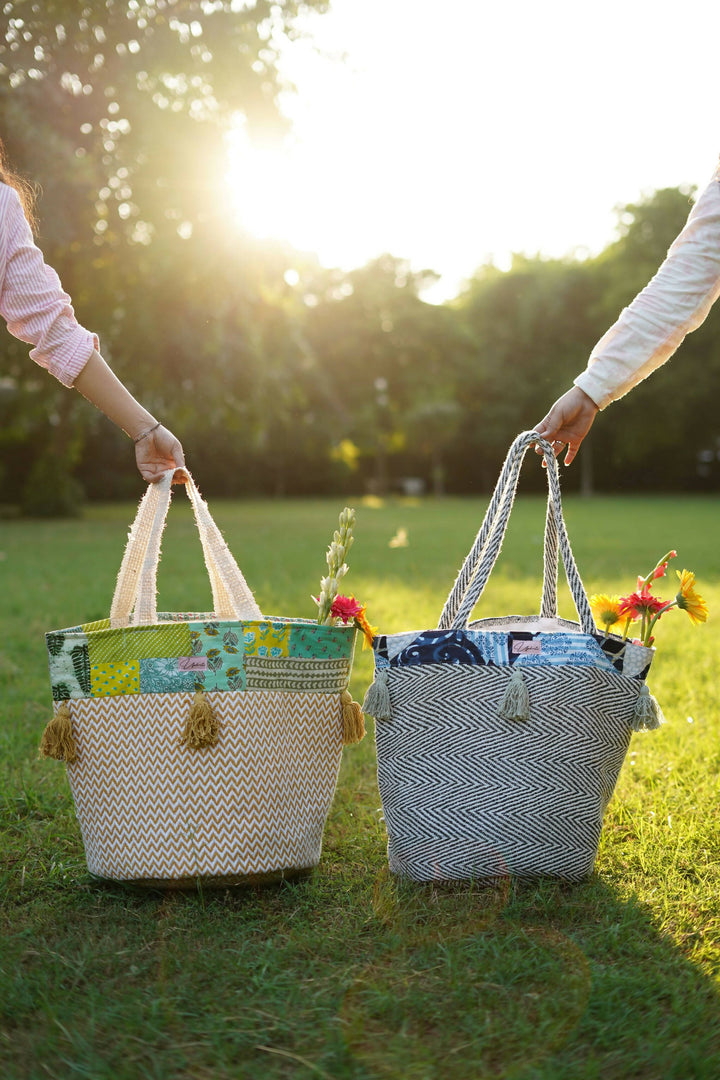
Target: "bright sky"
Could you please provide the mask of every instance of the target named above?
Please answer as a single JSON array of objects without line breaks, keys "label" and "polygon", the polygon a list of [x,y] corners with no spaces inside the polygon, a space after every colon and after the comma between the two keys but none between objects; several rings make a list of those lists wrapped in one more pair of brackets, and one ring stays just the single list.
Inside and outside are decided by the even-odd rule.
[{"label": "bright sky", "polygon": [[512,252],[552,255],[597,253],[614,237],[614,208],[664,186],[707,183],[720,153],[719,93],[720,0],[604,0],[598,4],[578,0],[333,0],[330,13],[306,20],[313,40],[292,43],[285,51],[282,69],[298,90],[282,102],[294,132],[281,154],[237,151],[234,173],[244,223],[260,235],[278,235],[302,249],[316,252],[324,264],[351,269],[386,251],[442,273],[441,284],[426,298],[439,300],[456,294],[463,279],[488,258],[506,266]]}]

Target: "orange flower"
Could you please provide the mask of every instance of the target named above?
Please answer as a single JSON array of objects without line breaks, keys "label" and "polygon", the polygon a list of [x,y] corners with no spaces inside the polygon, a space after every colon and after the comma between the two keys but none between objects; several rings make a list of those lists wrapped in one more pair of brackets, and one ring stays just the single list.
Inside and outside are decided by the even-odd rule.
[{"label": "orange flower", "polygon": [[371,627],[365,616],[365,607],[362,607],[359,613],[355,615],[354,619],[355,623],[362,633],[364,638],[363,643],[363,648],[372,646],[374,638],[377,632],[377,627]]},{"label": "orange flower", "polygon": [[709,612],[708,605],[704,600],[695,590],[695,574],[683,568],[682,572],[676,571],[680,582],[680,589],[676,597],[678,607],[686,611],[692,622],[696,625],[707,621]]}]

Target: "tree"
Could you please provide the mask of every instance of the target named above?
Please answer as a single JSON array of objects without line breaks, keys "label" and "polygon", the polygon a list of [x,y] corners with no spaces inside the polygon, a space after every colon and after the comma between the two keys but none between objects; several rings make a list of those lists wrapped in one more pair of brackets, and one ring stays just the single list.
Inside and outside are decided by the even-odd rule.
[{"label": "tree", "polygon": [[[280,82],[277,69],[278,48],[283,39],[297,35],[297,14],[310,9],[325,10],[328,0],[106,0],[102,5],[74,0],[11,0],[2,7],[7,19],[4,41],[0,41],[0,73],[5,81],[0,100],[5,107],[12,105],[14,123],[7,126],[12,157],[53,191],[59,153],[74,158],[85,180],[86,211],[99,241],[115,246],[123,237],[145,244],[155,232],[189,225],[213,212],[213,187],[225,169],[223,136],[231,120],[242,114],[250,132],[259,138],[277,137],[287,126],[276,105]],[[78,229],[78,214],[72,214],[72,228]]]},{"label": "tree", "polygon": [[385,255],[346,275],[334,271],[318,277],[307,314],[307,339],[323,373],[327,398],[336,405],[328,417],[328,432],[334,444],[349,439],[359,448],[365,481],[381,494],[393,487],[403,474],[419,474],[430,480],[441,470],[445,433],[434,442],[420,425],[422,415],[447,403],[455,422],[457,390],[455,373],[460,345],[458,324],[450,310],[423,302],[419,293],[435,276],[429,271],[413,272],[406,261]]},{"label": "tree", "polygon": [[[193,373],[178,380],[178,371],[202,357],[206,365],[204,404],[212,409],[209,381],[222,383],[226,352],[208,345],[208,311],[256,308],[259,285],[245,272],[240,301],[232,289],[214,291],[198,281],[201,267],[209,285],[218,278],[211,244],[227,234],[226,199],[221,198],[228,126],[241,115],[256,138],[280,137],[286,124],[276,105],[280,82],[276,61],[281,40],[295,36],[300,12],[325,9],[327,0],[106,0],[102,5],[65,0],[12,0],[4,5],[5,33],[0,42],[0,103],[4,118],[3,137],[14,165],[40,183],[43,193],[40,242],[50,264],[56,267],[82,321],[100,334],[104,351],[127,383],[142,387],[141,398],[171,423],[174,410],[180,415]],[[104,424],[28,363],[27,348],[8,338],[0,412],[6,423],[2,444],[22,466],[10,476],[10,497],[19,498],[41,444],[60,474],[76,465],[85,438]],[[234,239],[255,254],[252,242],[238,232]],[[206,307],[201,314],[198,295],[204,292]],[[60,437],[70,426],[74,438]]]}]

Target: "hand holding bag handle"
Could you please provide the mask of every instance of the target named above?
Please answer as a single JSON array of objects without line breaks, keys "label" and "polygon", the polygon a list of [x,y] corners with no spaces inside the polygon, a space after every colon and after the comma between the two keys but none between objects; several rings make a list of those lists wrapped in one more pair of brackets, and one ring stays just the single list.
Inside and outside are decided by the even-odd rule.
[{"label": "hand holding bag handle", "polygon": [[523,432],[514,442],[509,451],[484,521],[447,601],[439,623],[440,628],[465,629],[472,610],[482,594],[500,552],[513,503],[523,459],[530,446],[536,443],[542,449],[546,464],[549,493],[545,536],[543,597],[541,613],[544,618],[557,615],[557,583],[558,545],[563,559],[568,583],[583,631],[587,633],[596,632],[586,593],[575,563],[564,522],[557,462],[551,446],[534,432]]},{"label": "hand holding bag handle", "polygon": [[192,503],[212,590],[214,611],[218,618],[229,620],[262,618],[262,614],[246,582],[188,471],[170,470],[155,484],[151,484],[141,502],[131,530],[118,577],[110,615],[111,627],[129,626],[131,610],[135,609],[134,625],[146,625],[157,622],[156,584],[162,534],[170,503],[173,476],[179,471],[185,481],[186,492]]}]

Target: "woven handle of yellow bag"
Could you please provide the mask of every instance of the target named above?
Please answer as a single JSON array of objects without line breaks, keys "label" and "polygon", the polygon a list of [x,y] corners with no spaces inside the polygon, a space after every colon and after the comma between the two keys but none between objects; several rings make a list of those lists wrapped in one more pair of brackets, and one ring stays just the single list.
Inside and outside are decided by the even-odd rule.
[{"label": "woven handle of yellow bag", "polygon": [[[169,470],[157,483],[151,484],[142,500],[130,531],[117,582],[110,613],[111,627],[122,627],[130,625],[130,616],[134,609],[133,625],[145,625],[157,622],[157,570],[160,557],[162,536],[172,495],[172,481],[178,470]],[[241,572],[188,471],[183,469],[180,474],[193,507],[213,596],[214,613],[219,619],[232,620],[263,617]]]}]

